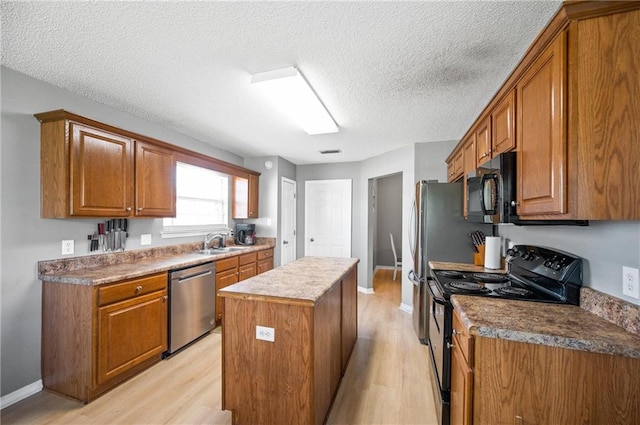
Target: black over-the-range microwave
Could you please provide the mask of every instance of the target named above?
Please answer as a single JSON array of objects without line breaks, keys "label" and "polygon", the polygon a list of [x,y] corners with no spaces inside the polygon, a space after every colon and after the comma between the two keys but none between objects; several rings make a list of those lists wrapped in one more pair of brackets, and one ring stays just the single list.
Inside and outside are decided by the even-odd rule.
[{"label": "black over-the-range microwave", "polygon": [[521,220],[518,216],[516,210],[516,152],[508,152],[501,154],[480,166],[474,172],[467,174],[467,193],[468,221],[472,222],[497,224],[502,223],[512,223],[518,225],[589,225],[588,220]]}]

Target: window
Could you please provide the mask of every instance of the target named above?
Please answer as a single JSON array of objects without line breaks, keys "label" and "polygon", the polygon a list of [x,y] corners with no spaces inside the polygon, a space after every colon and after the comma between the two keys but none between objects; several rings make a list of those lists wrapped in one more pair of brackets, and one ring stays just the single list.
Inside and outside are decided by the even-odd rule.
[{"label": "window", "polygon": [[176,167],[176,217],[163,219],[163,237],[175,237],[201,234],[217,230],[223,230],[228,228],[229,205],[229,176],[208,169],[184,163],[178,162]]}]

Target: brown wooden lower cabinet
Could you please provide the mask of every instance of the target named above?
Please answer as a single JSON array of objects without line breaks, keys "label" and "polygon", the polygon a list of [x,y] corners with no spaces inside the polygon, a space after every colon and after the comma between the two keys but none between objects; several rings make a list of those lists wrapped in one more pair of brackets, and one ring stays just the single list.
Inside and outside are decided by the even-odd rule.
[{"label": "brown wooden lower cabinet", "polygon": [[[216,293],[223,288],[267,271],[273,269],[273,248],[269,248],[260,251],[243,254],[216,261]],[[222,302],[220,297],[216,297],[216,304],[215,308],[216,314],[216,324],[220,325],[222,321]]]},{"label": "brown wooden lower cabinet", "polygon": [[[323,424],[341,380],[341,376],[357,339],[356,312],[357,268],[355,265],[342,279],[334,283],[324,295],[314,303],[310,301],[278,298],[223,296],[224,317],[223,346],[223,393],[222,408],[233,412],[233,424],[308,424],[319,425]],[[275,330],[275,342],[256,339],[256,326],[268,326]]]},{"label": "brown wooden lower cabinet", "polygon": [[[472,423],[476,425],[515,424],[553,425],[558,424],[640,424],[640,364],[640,359],[484,337],[465,336],[455,324],[462,324],[455,311],[454,318],[455,335],[452,360],[451,403],[451,425]],[[470,345],[465,349],[465,337]],[[470,356],[465,358],[465,350]]]},{"label": "brown wooden lower cabinet", "polygon": [[101,286],[43,282],[42,347],[42,369],[43,385],[46,389],[84,402],[88,402],[154,363],[161,360],[161,355],[167,348],[167,287],[168,277],[166,272]]}]

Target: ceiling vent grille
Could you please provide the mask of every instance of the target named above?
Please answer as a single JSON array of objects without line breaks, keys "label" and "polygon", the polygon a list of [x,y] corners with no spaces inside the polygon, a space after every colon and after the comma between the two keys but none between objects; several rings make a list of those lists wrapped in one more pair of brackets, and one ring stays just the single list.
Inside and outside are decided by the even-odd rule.
[{"label": "ceiling vent grille", "polygon": [[341,150],[339,149],[335,149],[331,150],[325,150],[319,151],[320,153],[324,155],[329,154],[336,154],[341,153]]}]

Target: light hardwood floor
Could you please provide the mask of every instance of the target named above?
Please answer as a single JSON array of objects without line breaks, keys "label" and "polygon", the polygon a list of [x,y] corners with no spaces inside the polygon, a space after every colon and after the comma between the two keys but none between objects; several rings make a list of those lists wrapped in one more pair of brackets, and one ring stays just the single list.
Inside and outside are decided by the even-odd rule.
[{"label": "light hardwood floor", "polygon": [[[430,384],[430,372],[427,347],[419,343],[412,328],[411,315],[400,310],[400,280],[392,281],[393,270],[379,270],[374,278],[374,295],[358,294],[358,339],[346,372],[327,421],[327,425],[384,424],[392,425],[409,424],[436,425],[436,419]],[[0,420],[3,425],[14,424],[209,424],[231,425],[231,412],[221,411],[221,335],[214,332],[175,356],[159,363],[89,404],[84,405],[44,391],[0,411]]]}]

